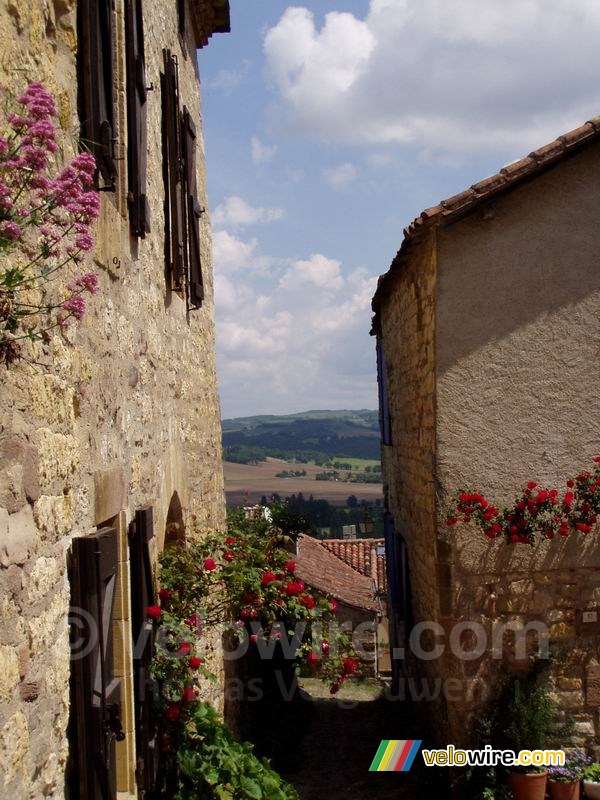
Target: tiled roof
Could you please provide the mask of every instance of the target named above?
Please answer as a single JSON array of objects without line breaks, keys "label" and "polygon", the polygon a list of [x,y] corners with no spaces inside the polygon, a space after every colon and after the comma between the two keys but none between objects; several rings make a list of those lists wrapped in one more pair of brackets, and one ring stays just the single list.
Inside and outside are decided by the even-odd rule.
[{"label": "tiled roof", "polygon": [[373,582],[370,578],[354,569],[324,546],[322,541],[308,535],[302,535],[297,539],[296,573],[304,582],[320,592],[330,595],[347,605],[368,610],[376,611],[378,607]]},{"label": "tiled roof", "polygon": [[509,190],[552,167],[566,157],[590,143],[600,140],[600,117],[596,117],[581,126],[559,137],[552,142],[534,151],[524,158],[506,166],[496,174],[479,182],[462,192],[442,201],[437,205],[423,211],[404,231],[404,240],[388,272],[380,276],[372,304],[373,309],[377,314],[379,302],[393,273],[401,266],[408,256],[411,245],[418,237],[432,228],[444,224],[451,224],[494,196]]},{"label": "tiled roof", "polygon": [[321,544],[350,566],[362,574],[374,580],[379,591],[385,592],[387,588],[385,555],[375,556],[375,564],[372,563],[372,551],[377,551],[377,547],[384,545],[385,539],[324,539]]}]

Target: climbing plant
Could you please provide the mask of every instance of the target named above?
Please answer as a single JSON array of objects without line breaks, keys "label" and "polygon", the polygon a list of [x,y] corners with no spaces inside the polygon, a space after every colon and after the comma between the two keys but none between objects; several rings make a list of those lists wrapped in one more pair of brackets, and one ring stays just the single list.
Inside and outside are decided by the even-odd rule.
[{"label": "climbing plant", "polygon": [[97,275],[92,272],[82,273],[80,267],[86,253],[93,249],[92,222],[99,214],[99,194],[94,188],[96,162],[89,152],[80,153],[64,166],[59,167],[59,146],[54,122],[57,112],[54,98],[40,83],[32,82],[16,100],[6,89],[2,91],[3,103],[0,121],[0,362],[12,363],[21,355],[23,341],[46,339],[53,328],[62,328],[84,317],[86,309],[86,294],[95,294],[98,287]]}]

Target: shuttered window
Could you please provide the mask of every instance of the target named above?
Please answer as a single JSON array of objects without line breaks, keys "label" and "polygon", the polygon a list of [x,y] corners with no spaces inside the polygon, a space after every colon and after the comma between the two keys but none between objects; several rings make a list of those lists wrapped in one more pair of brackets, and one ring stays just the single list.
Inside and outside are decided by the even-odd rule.
[{"label": "shuttered window", "polygon": [[183,169],[181,138],[181,124],[179,106],[178,64],[175,56],[168,50],[163,50],[163,59],[164,71],[161,75],[163,143],[163,172],[165,192],[165,267],[168,286],[173,291],[183,292],[185,283],[186,263]]},{"label": "shuttered window", "polygon": [[116,800],[115,740],[124,739],[120,718],[121,680],[114,675],[113,652],[113,625],[112,620],[118,568],[118,542],[117,531],[111,528],[104,528],[97,535],[73,539],[71,573],[72,608],[71,619],[79,622],[71,628],[73,685],[73,706],[76,752],[74,778],[76,796],[90,800]]},{"label": "shuttered window", "polygon": [[383,338],[377,335],[377,370],[379,401],[380,430],[382,444],[387,445],[392,445],[391,417],[389,405],[388,392],[387,370],[385,359]]},{"label": "shuttered window", "polygon": [[154,533],[152,508],[146,508],[136,512],[135,518],[129,527],[129,540],[132,610],[132,631],[133,639],[137,768],[136,773],[138,788],[150,793],[154,792],[156,788],[158,761],[157,725],[153,699],[153,683],[149,672],[154,648],[154,625],[146,618],[145,609],[155,603],[150,546]]},{"label": "shuttered window", "polygon": [[81,136],[83,143],[95,156],[105,189],[114,189],[117,172],[115,152],[116,137],[114,83],[114,55],[113,38],[114,0],[79,0],[77,5],[78,23],[78,75],[79,109],[81,124]]},{"label": "shuttered window", "polygon": [[142,0],[125,0],[126,62],[127,86],[128,152],[128,201],[131,232],[133,236],[144,238],[146,233],[150,232],[150,215],[146,192],[147,170],[147,88],[145,64]]},{"label": "shuttered window", "polygon": [[200,236],[199,223],[204,209],[200,206],[197,195],[196,162],[196,129],[188,110],[184,108],[182,120],[185,189],[187,210],[187,257],[189,272],[189,304],[198,309],[202,304],[204,293],[201,263]]}]

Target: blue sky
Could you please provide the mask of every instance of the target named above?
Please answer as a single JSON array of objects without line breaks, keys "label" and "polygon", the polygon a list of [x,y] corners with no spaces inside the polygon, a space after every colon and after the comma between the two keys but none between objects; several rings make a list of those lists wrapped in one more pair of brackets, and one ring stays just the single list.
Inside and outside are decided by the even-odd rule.
[{"label": "blue sky", "polygon": [[216,35],[199,54],[209,195],[213,224],[219,382],[223,417],[313,409],[376,407],[374,344],[369,334],[371,297],[377,276],[386,271],[402,240],[402,230],[421,210],[464,188],[600,112],[600,4],[595,0],[350,0],[288,5],[280,0],[231,0],[232,33]]}]

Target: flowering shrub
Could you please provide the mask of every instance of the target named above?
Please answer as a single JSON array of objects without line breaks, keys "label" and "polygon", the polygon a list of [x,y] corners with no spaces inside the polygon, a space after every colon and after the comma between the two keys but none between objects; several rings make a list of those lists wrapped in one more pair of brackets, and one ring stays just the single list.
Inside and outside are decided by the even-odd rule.
[{"label": "flowering shrub", "polygon": [[87,152],[80,153],[68,164],[57,172],[56,157],[58,149],[54,119],[57,115],[54,99],[40,83],[30,83],[14,103],[5,94],[5,106],[0,131],[0,360],[9,363],[18,357],[21,339],[44,339],[51,328],[67,326],[73,320],[81,320],[86,310],[85,294],[95,294],[98,286],[96,273],[81,274],[64,284],[59,281],[67,265],[80,265],[85,253],[93,249],[92,222],[99,214],[99,194],[94,190],[95,158]]},{"label": "flowering shrub", "polygon": [[476,489],[459,491],[453,501],[447,517],[447,525],[452,526],[460,522],[468,524],[473,522],[491,541],[503,535],[508,543],[534,544],[538,536],[551,540],[557,536],[566,537],[575,534],[587,534],[592,531],[600,513],[600,456],[594,459],[595,470],[584,471],[566,482],[567,489],[562,495],[558,490],[541,488],[534,481],[530,481],[512,506],[501,509],[491,503]]},{"label": "flowering shrub", "polygon": [[566,752],[565,762],[564,766],[549,766],[548,771],[549,779],[558,782],[578,782],[583,776],[586,768],[592,763],[592,759],[581,749],[573,749]]}]

